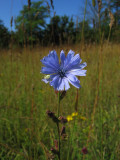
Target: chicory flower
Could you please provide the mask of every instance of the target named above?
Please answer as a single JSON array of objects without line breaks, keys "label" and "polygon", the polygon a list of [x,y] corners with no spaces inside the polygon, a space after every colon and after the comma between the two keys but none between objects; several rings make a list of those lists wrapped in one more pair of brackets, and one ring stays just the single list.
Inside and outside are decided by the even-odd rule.
[{"label": "chicory flower", "polygon": [[55,90],[60,91],[64,90],[68,90],[70,87],[69,83],[76,87],[76,88],[80,88],[80,82],[76,76],[86,76],[86,70],[83,70],[83,68],[87,66],[86,62],[82,63],[81,64],[82,59],[81,59],[79,54],[74,55],[74,53],[71,49],[68,53],[66,57],[65,54],[63,50],[61,51],[60,56],[60,62],[59,64],[59,59],[55,50],[53,50],[47,55],[49,56],[44,57],[41,61],[44,66],[41,70],[41,73],[46,74],[48,75],[42,80],[46,83],[49,83]]}]

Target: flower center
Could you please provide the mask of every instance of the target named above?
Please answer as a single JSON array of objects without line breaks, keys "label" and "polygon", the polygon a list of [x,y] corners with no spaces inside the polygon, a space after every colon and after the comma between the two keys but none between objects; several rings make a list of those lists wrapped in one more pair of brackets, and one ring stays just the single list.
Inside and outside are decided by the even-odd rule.
[{"label": "flower center", "polygon": [[59,69],[61,70],[58,70],[58,75],[59,73],[60,77],[63,77],[61,78],[65,77],[65,71],[63,69]]}]

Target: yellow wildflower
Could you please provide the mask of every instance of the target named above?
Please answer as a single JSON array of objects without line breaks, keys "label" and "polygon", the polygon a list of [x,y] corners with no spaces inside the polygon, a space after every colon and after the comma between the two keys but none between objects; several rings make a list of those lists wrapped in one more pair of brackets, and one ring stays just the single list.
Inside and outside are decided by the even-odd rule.
[{"label": "yellow wildflower", "polygon": [[70,115],[67,116],[67,120],[68,122],[74,119],[73,118],[71,115]]},{"label": "yellow wildflower", "polygon": [[72,115],[72,117],[74,117],[78,115],[78,112],[73,112]]}]

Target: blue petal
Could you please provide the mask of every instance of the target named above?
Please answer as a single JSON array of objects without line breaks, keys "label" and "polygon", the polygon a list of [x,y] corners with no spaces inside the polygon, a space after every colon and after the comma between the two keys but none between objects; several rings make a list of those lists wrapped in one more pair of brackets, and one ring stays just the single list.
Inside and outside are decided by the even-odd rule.
[{"label": "blue petal", "polygon": [[68,53],[66,58],[70,60],[74,55],[75,52],[71,50],[68,52]]},{"label": "blue petal", "polygon": [[68,72],[68,73],[78,76],[86,76],[86,71],[88,70],[75,69]]},{"label": "blue petal", "polygon": [[55,90],[57,90],[58,84],[59,79],[60,79],[59,75],[56,75],[52,80],[50,83],[50,85],[54,87]]},{"label": "blue petal", "polygon": [[70,86],[67,79],[65,78],[64,77],[63,82],[64,80],[65,90],[67,90],[71,87]]},{"label": "blue petal", "polygon": [[63,66],[64,66],[65,56],[63,49],[60,54],[61,64]]},{"label": "blue petal", "polygon": [[71,50],[70,50],[67,55],[66,59],[65,60],[64,66],[68,66],[68,64],[69,64],[71,60],[74,55],[74,52]]},{"label": "blue petal", "polygon": [[42,81],[46,83],[46,84],[49,83],[49,79],[42,79]]},{"label": "blue petal", "polygon": [[85,62],[79,65],[79,69],[82,69],[87,66],[87,63]]},{"label": "blue petal", "polygon": [[79,64],[71,68],[73,69],[70,70],[77,69],[82,69],[87,66],[87,63],[85,62],[80,64]]},{"label": "blue petal", "polygon": [[55,50],[54,50],[50,52],[50,56],[51,54],[54,58],[56,62],[56,64],[59,64],[59,59],[57,54]]},{"label": "blue petal", "polygon": [[65,89],[66,90],[68,90],[70,88],[67,78],[62,78],[58,76],[60,75],[57,75],[57,77],[56,75],[50,83],[50,85],[54,87],[55,90],[61,91]]},{"label": "blue petal", "polygon": [[59,78],[57,90],[59,91],[68,90],[70,87],[69,83],[67,79],[68,78]]},{"label": "blue petal", "polygon": [[80,81],[79,80],[74,82],[69,80],[68,78],[68,80],[73,86],[77,88],[81,88],[80,83]]},{"label": "blue petal", "polygon": [[82,60],[81,59],[79,54],[76,54],[71,60],[68,66],[66,66],[66,70],[70,70],[79,65]]},{"label": "blue petal", "polygon": [[67,73],[66,76],[69,80],[73,81],[77,81],[78,80],[77,77],[70,73]]},{"label": "blue petal", "polygon": [[44,74],[52,74],[56,73],[55,69],[50,68],[46,67],[42,67],[41,72]]},{"label": "blue petal", "polygon": [[56,69],[57,68],[54,64],[50,63],[53,61],[49,60],[52,58],[48,58],[50,59],[46,61],[46,59],[43,59],[41,60],[42,64],[49,68]]},{"label": "blue petal", "polygon": [[44,57],[41,61],[43,64],[44,65],[47,67],[57,70],[59,67],[59,60],[56,52],[55,51],[51,51],[48,55],[49,56]]},{"label": "blue petal", "polygon": [[76,65],[81,63],[82,60],[81,59],[79,54],[76,54],[71,60],[70,64],[72,65]]},{"label": "blue petal", "polygon": [[62,78],[59,78],[57,89],[59,91],[65,90],[64,89],[64,82]]},{"label": "blue petal", "polygon": [[77,78],[77,77],[71,74],[66,74],[68,80],[71,84],[77,88],[78,88],[82,87],[80,86],[80,82]]},{"label": "blue petal", "polygon": [[60,91],[67,90],[71,87],[70,86],[68,82],[67,78],[59,78],[57,90]]}]

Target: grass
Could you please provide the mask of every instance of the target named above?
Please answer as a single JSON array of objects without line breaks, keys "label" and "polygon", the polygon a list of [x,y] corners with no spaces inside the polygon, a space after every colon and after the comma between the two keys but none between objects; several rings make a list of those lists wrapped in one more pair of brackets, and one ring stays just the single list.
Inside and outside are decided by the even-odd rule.
[{"label": "grass", "polygon": [[[53,49],[52,46],[48,48],[44,48],[28,49],[12,51],[1,51],[0,54],[0,160],[44,160],[49,159],[50,148],[54,145],[54,140],[57,136],[56,127],[52,121],[46,116],[46,110],[49,109],[57,114],[58,99],[52,87],[43,83],[41,80],[44,76],[40,73],[41,65],[40,60],[43,56],[47,55],[49,51]],[[68,136],[66,141],[62,141],[61,156],[63,160],[118,160],[120,156],[120,106],[119,108],[120,100],[120,65],[119,61],[120,57],[120,48],[119,44],[112,44],[108,45],[104,45],[101,51],[100,46],[92,45],[86,47],[81,53],[82,60],[87,62],[87,77],[80,77],[82,87],[79,91],[78,110],[78,116],[76,117],[66,125],[66,132]],[[76,89],[71,86],[71,89],[67,92],[66,96],[61,103],[61,115],[67,116],[72,114],[75,110]],[[65,49],[66,54],[70,48],[76,52],[80,52],[80,45],[72,45],[74,46],[55,47],[55,49],[59,55],[61,49]],[[81,151],[84,146],[88,149],[88,154],[83,155]],[[80,118],[80,116],[85,117],[86,120]]]}]

